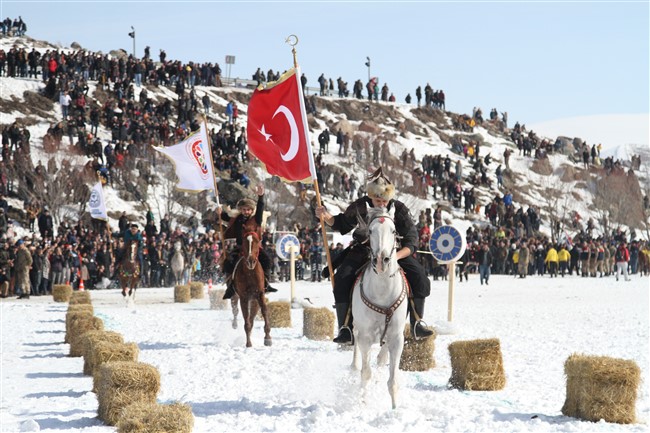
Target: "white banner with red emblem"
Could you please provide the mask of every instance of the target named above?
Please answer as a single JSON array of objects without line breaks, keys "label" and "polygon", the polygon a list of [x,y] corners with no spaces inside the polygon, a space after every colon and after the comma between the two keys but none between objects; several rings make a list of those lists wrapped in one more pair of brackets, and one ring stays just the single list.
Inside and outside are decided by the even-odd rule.
[{"label": "white banner with red emblem", "polygon": [[177,189],[196,192],[206,190],[214,190],[213,169],[209,152],[210,148],[204,124],[202,123],[200,129],[182,142],[173,146],[161,148],[154,146],[154,149],[162,153],[172,161],[175,167],[175,171],[178,178]]}]

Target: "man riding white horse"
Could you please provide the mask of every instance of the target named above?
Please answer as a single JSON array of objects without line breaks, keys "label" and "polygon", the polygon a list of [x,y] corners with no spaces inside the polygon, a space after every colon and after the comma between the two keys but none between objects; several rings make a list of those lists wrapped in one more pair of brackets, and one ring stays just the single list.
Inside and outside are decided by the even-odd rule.
[{"label": "man riding white horse", "polygon": [[[383,173],[381,167],[368,178],[367,195],[356,200],[344,212],[334,216],[327,211],[324,206],[316,207],[316,217],[322,216],[326,224],[344,235],[357,227],[359,218],[366,220],[368,207],[382,207],[388,209],[395,208],[395,224],[401,247],[396,252],[399,265],[404,271],[411,290],[412,302],[410,310],[410,318],[412,334],[417,339],[431,336],[434,332],[422,325],[416,317],[422,319],[424,312],[425,299],[430,293],[430,282],[423,267],[414,256],[418,243],[418,234],[407,206],[399,200],[394,199],[395,187]],[[350,307],[351,291],[356,280],[359,269],[369,261],[369,251],[367,235],[356,230],[354,234],[354,241],[338,259],[334,279],[334,290],[335,304],[340,334],[332,341],[342,344],[352,343],[352,318],[348,312]]]},{"label": "man riding white horse", "polygon": [[[223,299],[230,299],[235,293],[235,289],[230,278],[233,272],[238,259],[245,227],[246,232],[255,231],[262,225],[264,209],[264,188],[263,184],[257,184],[256,191],[258,198],[257,203],[250,199],[246,198],[239,200],[237,207],[239,214],[233,218],[227,213],[222,211],[221,206],[217,210],[221,215],[222,219],[230,224],[224,235],[225,239],[235,238],[238,249],[229,255],[223,265],[224,274],[228,280],[227,290],[224,295]],[[278,290],[269,285],[272,262],[271,259],[263,248],[260,248],[258,259],[264,271],[265,279],[265,292],[275,292]]]}]

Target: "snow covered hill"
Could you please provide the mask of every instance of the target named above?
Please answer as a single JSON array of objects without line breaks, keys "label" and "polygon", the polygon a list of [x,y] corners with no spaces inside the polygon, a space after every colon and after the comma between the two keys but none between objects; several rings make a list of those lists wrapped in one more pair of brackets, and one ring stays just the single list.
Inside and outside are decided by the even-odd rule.
[{"label": "snow covered hill", "polygon": [[[601,235],[607,229],[601,225],[607,220],[609,230],[620,225],[645,233],[648,216],[641,204],[650,189],[648,150],[643,146],[606,151],[601,155],[620,159],[621,169],[609,176],[601,166],[583,166],[581,153],[572,143],[581,141],[572,137],[563,137],[564,150],[541,159],[521,155],[510,136],[511,129],[503,129],[500,121],[487,121],[469,131],[460,131],[456,126],[463,121],[459,114],[404,104],[310,96],[317,113],[308,115],[314,153],[318,153],[318,135],[325,129],[331,130],[329,153],[322,155],[323,199],[327,207],[343,209],[363,182],[364,176],[381,163],[389,173],[399,192],[399,198],[408,205],[416,219],[421,211],[442,206],[443,220],[465,229],[471,225],[480,228],[489,223],[483,211],[496,196],[501,196],[508,190],[513,193],[515,208],[534,206],[541,217],[541,232],[551,236],[551,219],[558,219],[564,230],[572,231],[571,220],[577,211],[585,222],[592,217]],[[125,181],[105,190],[112,226],[123,211],[142,221],[147,208],[151,208],[158,220],[167,212],[180,224],[196,212],[204,214],[215,205],[206,195],[193,199],[172,192],[170,181],[173,177],[171,166],[159,157],[155,167],[144,167],[151,159],[135,157],[141,164],[133,172],[132,185]],[[43,92],[45,85],[37,79],[0,77],[0,88],[3,108],[0,112],[0,125],[4,127],[16,122],[28,129],[31,135],[31,155],[34,166],[40,161],[44,166],[53,157],[59,167],[65,160],[80,171],[90,158],[74,154],[66,147],[54,154],[47,153],[43,146],[43,139],[49,127],[62,119],[60,105],[35,96]],[[294,223],[313,224],[308,200],[300,200],[300,192],[296,185],[282,184],[270,178],[256,161],[244,165],[254,182],[265,181],[269,193],[270,227],[278,229],[291,229]],[[438,193],[436,199],[422,191],[422,160],[426,155],[450,157],[453,175],[458,161],[462,169],[462,189],[475,188],[477,206],[468,214]],[[240,113],[238,127],[245,126],[250,89],[196,86],[195,91],[199,101],[205,94],[211,99],[212,111],[208,117],[208,128],[219,130],[227,119],[223,109],[230,99],[237,101]],[[463,155],[461,146],[477,142],[489,184],[469,184],[469,177],[475,172],[471,160]],[[618,194],[631,209],[624,213],[603,209],[603,196],[610,196],[621,184],[607,179],[627,176],[625,189]],[[3,38],[0,47],[6,51],[14,46],[54,49],[52,45],[27,38]],[[177,95],[169,88],[146,85],[148,96],[158,102],[169,99],[174,107]],[[228,181],[229,173],[221,172],[220,191],[231,205],[241,192]],[[497,165],[504,169],[504,152],[507,148],[513,151],[509,170],[504,173],[504,187],[498,188],[495,173]],[[335,132],[340,129],[350,134],[350,154],[339,155]],[[84,203],[69,203],[61,218],[75,219],[83,217]],[[108,93],[91,81],[89,85],[89,100],[104,101]],[[344,174],[352,179],[353,193],[344,198],[340,180]],[[640,167],[628,175],[631,156],[641,154]],[[102,125],[97,135],[105,143],[110,140],[111,132]],[[142,88],[135,88],[135,101],[138,97]],[[143,173],[152,177],[143,184]],[[547,137],[550,144],[555,143],[557,137]],[[484,161],[488,154],[492,161],[488,166]],[[308,190],[307,198],[313,197],[313,191]],[[415,157],[415,162],[408,159],[409,153]],[[73,48],[58,48],[69,52]]]}]

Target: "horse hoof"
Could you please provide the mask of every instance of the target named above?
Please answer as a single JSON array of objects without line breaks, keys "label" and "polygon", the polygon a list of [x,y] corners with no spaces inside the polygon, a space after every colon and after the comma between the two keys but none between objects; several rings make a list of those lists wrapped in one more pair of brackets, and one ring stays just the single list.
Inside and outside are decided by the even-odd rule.
[{"label": "horse hoof", "polygon": [[133,289],[130,289],[128,293],[128,294],[130,297],[133,293]]},{"label": "horse hoof", "polygon": [[264,339],[264,345],[267,346],[272,346],[272,341],[269,337],[269,339]]},{"label": "horse hoof", "polygon": [[124,289],[122,292],[122,296],[125,297],[126,297],[126,292]]},{"label": "horse hoof", "polygon": [[246,345],[247,348],[252,347],[252,343],[248,342]]}]

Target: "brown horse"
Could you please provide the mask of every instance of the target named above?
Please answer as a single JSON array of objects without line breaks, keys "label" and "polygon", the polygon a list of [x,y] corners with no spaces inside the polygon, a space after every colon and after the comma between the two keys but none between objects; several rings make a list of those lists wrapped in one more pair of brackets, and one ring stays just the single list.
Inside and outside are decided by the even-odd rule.
[{"label": "brown horse", "polygon": [[[264,346],[271,346],[272,342],[270,334],[270,325],[266,303],[264,285],[264,274],[261,264],[258,259],[259,252],[261,245],[259,232],[255,231],[246,232],[242,237],[242,247],[239,260],[235,266],[233,277],[234,284],[241,308],[244,321],[244,326],[246,334],[246,347],[252,347],[250,336],[255,317],[260,309],[265,322],[264,329],[265,333]],[[236,308],[233,297],[233,313],[236,314]],[[233,319],[233,327],[236,327],[236,319]]]},{"label": "brown horse", "polygon": [[135,291],[141,275],[140,264],[138,256],[138,240],[131,240],[126,246],[124,256],[121,262],[118,277],[122,290],[122,294],[125,298],[127,295],[127,287],[129,290],[127,296],[135,298]]}]

